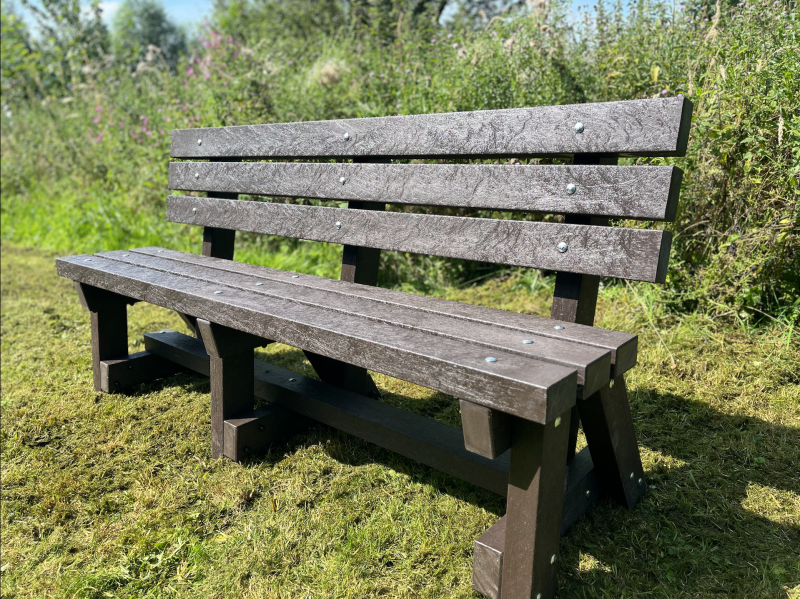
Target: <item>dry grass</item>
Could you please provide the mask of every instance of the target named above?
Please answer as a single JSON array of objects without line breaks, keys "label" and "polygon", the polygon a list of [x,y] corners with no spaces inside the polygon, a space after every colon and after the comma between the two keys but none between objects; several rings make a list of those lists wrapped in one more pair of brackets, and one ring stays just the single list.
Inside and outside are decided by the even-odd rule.
[{"label": "dry grass", "polygon": [[[297,436],[244,465],[210,459],[208,381],[188,374],[143,386],[126,395],[101,395],[91,391],[88,317],[80,308],[68,281],[57,279],[51,255],[4,245],[2,263],[2,597],[14,597],[470,597],[472,541],[504,512],[498,497],[349,436],[320,428]],[[598,325],[640,333],[640,362],[629,378],[631,400],[650,491],[633,512],[602,502],[561,541],[560,597],[800,597],[800,352],[788,326],[749,331],[696,316],[674,317],[661,312],[646,288],[615,287],[603,290]],[[541,281],[508,278],[466,290],[448,290],[449,297],[546,315],[548,287]],[[388,402],[458,425],[458,411],[453,399],[384,376],[376,376]],[[183,327],[175,314],[139,303],[130,310],[131,351],[141,350],[141,334],[151,329]],[[276,345],[261,354],[265,359],[310,374],[300,351]]]}]

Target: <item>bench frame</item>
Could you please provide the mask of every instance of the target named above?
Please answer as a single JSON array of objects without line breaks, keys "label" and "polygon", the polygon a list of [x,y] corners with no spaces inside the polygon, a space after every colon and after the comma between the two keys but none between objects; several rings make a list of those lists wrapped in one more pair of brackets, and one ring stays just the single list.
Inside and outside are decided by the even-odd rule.
[{"label": "bench frame", "polygon": [[[308,351],[304,352],[322,383],[253,359],[253,350],[272,341],[181,313],[181,317],[194,332],[194,338],[167,330],[145,335],[145,351],[128,356],[126,308],[136,300],[75,281],[75,287],[83,307],[91,313],[93,377],[95,391],[110,393],[187,370],[211,377],[211,455],[238,461],[267,449],[273,443],[317,421],[338,428],[507,497],[507,514],[475,541],[473,588],[491,599],[537,598],[554,597],[557,588],[558,540],[601,496],[607,496],[631,510],[647,490],[623,375],[616,376],[607,387],[584,398],[554,420],[541,424],[461,400],[463,432],[374,401],[379,393],[366,369]],[[593,326],[598,295],[599,276],[557,271],[551,313],[553,320]],[[380,249],[345,245],[340,279],[365,285],[377,285]],[[233,260],[235,230],[204,227],[202,255]],[[616,165],[619,154],[574,154],[575,165]],[[607,216],[566,216],[569,224],[607,226]],[[384,211],[385,203],[350,200],[348,209]],[[576,455],[579,422],[589,445]],[[388,163],[390,158],[360,157],[353,162]],[[269,405],[254,409],[253,395],[269,400]],[[238,199],[238,193],[214,193],[215,198]],[[684,113],[680,128],[689,130]]]}]

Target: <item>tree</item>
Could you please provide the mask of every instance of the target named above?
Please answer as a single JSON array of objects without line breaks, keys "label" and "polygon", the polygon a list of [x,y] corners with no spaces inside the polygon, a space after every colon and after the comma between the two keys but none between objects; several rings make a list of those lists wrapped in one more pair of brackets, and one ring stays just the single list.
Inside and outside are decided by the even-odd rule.
[{"label": "tree", "polygon": [[187,45],[185,32],[173,23],[168,17],[162,4],[157,0],[124,0],[114,17],[112,28],[112,47],[114,55],[117,59],[134,65],[144,60],[152,46],[158,48],[167,64],[174,69],[181,55],[186,53]]}]

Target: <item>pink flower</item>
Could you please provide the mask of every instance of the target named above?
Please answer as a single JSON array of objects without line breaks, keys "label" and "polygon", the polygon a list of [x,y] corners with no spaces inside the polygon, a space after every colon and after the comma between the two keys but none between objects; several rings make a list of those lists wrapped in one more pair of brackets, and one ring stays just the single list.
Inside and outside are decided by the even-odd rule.
[{"label": "pink flower", "polygon": [[98,134],[95,140],[95,143],[98,143],[102,141],[102,134]]},{"label": "pink flower", "polygon": [[374,72],[370,72],[369,75],[369,77],[374,77],[375,75],[375,73]]},{"label": "pink flower", "polygon": [[182,108],[184,111],[188,110],[188,106],[184,104],[183,106],[182,104]]},{"label": "pink flower", "polygon": [[228,43],[232,43],[233,42],[233,38],[232,37],[228,37],[227,40]]},{"label": "pink flower", "polygon": [[453,43],[452,46],[453,49],[457,49],[458,47],[458,43]]},{"label": "pink flower", "polygon": [[206,79],[210,78],[210,72],[206,71],[204,74],[204,75]]},{"label": "pink flower", "polygon": [[101,105],[97,105],[99,106],[96,106],[96,112],[102,112],[103,108]]},{"label": "pink flower", "polygon": [[148,137],[151,136],[152,136],[153,132],[154,131],[149,130],[145,132]]},{"label": "pink flower", "polygon": [[100,117],[98,116],[97,116],[95,118],[94,116],[93,122],[96,126],[100,121]]},{"label": "pink flower", "polygon": [[145,132],[147,131],[147,127],[144,125],[141,126],[141,131]]},{"label": "pink flower", "polygon": [[236,52],[234,52],[233,57],[235,59],[239,58],[238,57],[238,51]]},{"label": "pink flower", "polygon": [[164,120],[166,121],[164,122],[170,122],[170,117],[168,116],[166,116]]},{"label": "pink flower", "polygon": [[668,90],[666,89],[662,89],[661,93],[662,95],[666,95],[668,92]]},{"label": "pink flower", "polygon": [[148,118],[145,116],[142,117],[143,124],[145,127],[148,123]]},{"label": "pink flower", "polygon": [[191,76],[193,73],[194,72],[192,67],[189,67],[186,71],[186,75],[189,76]]},{"label": "pink flower", "polygon": [[160,129],[159,132],[162,136],[164,134],[164,130],[162,129]]}]

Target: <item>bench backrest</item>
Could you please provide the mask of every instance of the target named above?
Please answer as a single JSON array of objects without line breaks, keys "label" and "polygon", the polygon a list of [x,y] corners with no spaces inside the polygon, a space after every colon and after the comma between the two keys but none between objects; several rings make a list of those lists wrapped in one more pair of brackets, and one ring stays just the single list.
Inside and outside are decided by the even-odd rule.
[{"label": "bench backrest", "polygon": [[[656,282],[665,281],[671,238],[667,231],[606,226],[610,217],[666,222],[675,218],[682,171],[672,166],[616,166],[618,156],[684,156],[692,111],[692,102],[677,96],[672,98],[501,110],[181,130],[173,131],[171,157],[210,161],[170,163],[169,188],[208,192],[211,197],[169,196],[167,218],[173,222],[202,225],[218,233],[237,230],[344,244],[346,248],[375,248],[538,268],[561,272]],[[385,203],[564,214],[566,223],[553,223],[384,211]],[[465,159],[550,157],[574,155],[573,165],[419,164],[391,163],[391,159]],[[236,200],[237,194],[315,198],[349,202],[350,209]],[[317,162],[265,162],[261,159],[313,159]]]}]

